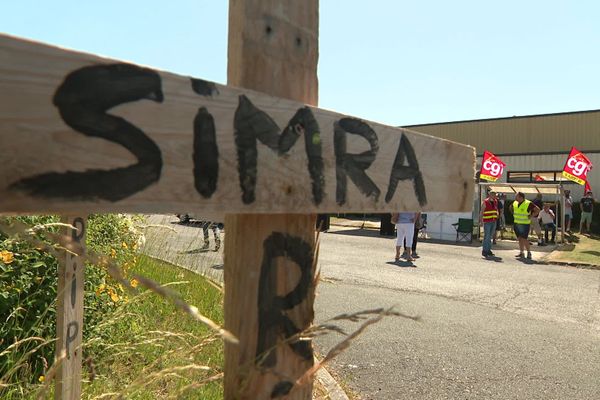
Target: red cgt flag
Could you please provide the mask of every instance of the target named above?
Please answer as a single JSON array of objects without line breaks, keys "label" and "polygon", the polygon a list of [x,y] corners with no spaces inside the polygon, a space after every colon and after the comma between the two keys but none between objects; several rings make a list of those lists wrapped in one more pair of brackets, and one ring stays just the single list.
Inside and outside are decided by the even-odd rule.
[{"label": "red cgt flag", "polygon": [[572,147],[571,151],[563,169],[562,175],[566,178],[579,184],[582,185],[586,184],[587,180],[587,175],[593,166],[590,160],[581,152],[574,147]]},{"label": "red cgt flag", "polygon": [[506,164],[493,154],[486,150],[483,155],[482,166],[480,175],[480,179],[483,179],[489,181],[495,181],[502,176],[503,171]]}]

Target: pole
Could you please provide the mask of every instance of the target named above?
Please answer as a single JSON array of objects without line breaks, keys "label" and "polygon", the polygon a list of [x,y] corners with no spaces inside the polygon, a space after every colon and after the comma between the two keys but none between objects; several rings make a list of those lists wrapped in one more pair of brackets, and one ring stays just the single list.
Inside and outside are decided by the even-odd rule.
[{"label": "pole", "polygon": [[561,243],[564,244],[565,240],[565,207],[566,201],[564,191],[562,184],[561,183],[559,190],[560,194],[561,210]]},{"label": "pole", "polygon": [[480,217],[481,213],[482,195],[482,185],[478,183],[478,195],[477,212],[475,216],[474,217],[474,222],[476,219],[478,228],[477,233],[477,240],[480,241],[481,239],[481,230]]},{"label": "pole", "polygon": [[85,217],[62,216],[61,222],[68,224],[77,229],[63,228],[63,234],[69,239],[62,245],[75,253],[65,251],[58,268],[57,328],[56,357],[58,364],[56,377],[55,400],[77,400],[81,398],[81,381],[82,359],[81,348],[83,324],[84,276],[84,261],[83,257],[85,250],[85,237],[87,225]]},{"label": "pole", "polygon": [[[312,395],[312,383],[297,388],[294,382],[313,365],[312,342],[293,339],[297,334],[311,325],[313,318],[315,259],[315,215],[265,214],[259,215],[226,215],[225,256],[224,278],[225,282],[225,327],[239,339],[239,345],[225,343],[225,399],[267,399],[283,397],[287,399],[310,400]],[[318,1],[268,0],[229,0],[228,84],[255,90],[313,105],[317,105]]]}]

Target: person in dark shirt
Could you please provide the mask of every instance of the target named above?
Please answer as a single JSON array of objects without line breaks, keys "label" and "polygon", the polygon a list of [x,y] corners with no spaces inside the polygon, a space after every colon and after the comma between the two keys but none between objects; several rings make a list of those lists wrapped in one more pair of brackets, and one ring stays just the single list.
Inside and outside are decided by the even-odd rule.
[{"label": "person in dark shirt", "polygon": [[500,231],[500,240],[504,240],[505,220],[504,209],[506,197],[505,193],[498,196],[498,217],[496,227],[496,229],[494,233],[493,244],[497,244],[497,235]]},{"label": "person in dark shirt", "polygon": [[589,190],[585,195],[580,202],[581,215],[580,228],[580,233],[582,234],[586,232],[590,233],[594,204],[593,194]]}]

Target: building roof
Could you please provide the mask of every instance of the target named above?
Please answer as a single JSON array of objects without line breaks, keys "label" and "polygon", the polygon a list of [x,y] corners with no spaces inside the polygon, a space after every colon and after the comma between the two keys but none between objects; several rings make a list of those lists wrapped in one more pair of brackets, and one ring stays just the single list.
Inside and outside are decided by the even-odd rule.
[{"label": "building roof", "polygon": [[561,193],[561,184],[549,184],[505,183],[479,183],[480,186],[485,187],[497,193],[503,193],[514,194],[520,192],[527,194],[551,194],[559,196]]},{"label": "building roof", "polygon": [[585,153],[600,153],[600,109],[593,110],[496,118],[434,123],[404,126],[412,130],[476,147],[478,153],[488,150],[498,155],[512,155],[539,154],[539,155],[568,153],[573,145]]},{"label": "building roof", "polygon": [[578,114],[592,113],[596,113],[600,112],[600,109],[595,109],[591,110],[576,111],[564,112],[551,113],[537,114],[533,114],[517,116],[505,117],[498,117],[478,119],[462,120],[440,122],[408,125],[401,126],[401,128],[412,128],[421,126],[440,125],[452,124],[465,123],[487,121],[493,121],[506,120],[526,118],[532,118],[554,116],[558,116]]}]

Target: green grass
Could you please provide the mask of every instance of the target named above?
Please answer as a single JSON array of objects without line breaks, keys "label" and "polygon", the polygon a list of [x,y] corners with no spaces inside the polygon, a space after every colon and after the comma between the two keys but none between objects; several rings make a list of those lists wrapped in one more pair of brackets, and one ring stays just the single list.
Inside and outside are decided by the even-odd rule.
[{"label": "green grass", "polygon": [[[168,300],[138,285],[139,293],[130,295],[115,311],[109,313],[92,331],[89,327],[84,336],[83,354],[84,364],[82,375],[82,399],[136,399],[143,400],[166,399],[203,399],[210,400],[223,398],[222,375],[224,360],[222,339],[203,324],[179,310]],[[179,293],[184,301],[198,308],[198,312],[222,326],[223,322],[223,292],[199,275],[169,264],[142,255],[130,272],[146,277]],[[2,400],[53,398],[53,382],[45,389],[43,383],[18,385],[2,395]]]},{"label": "green grass", "polygon": [[[221,374],[223,369],[223,342],[200,322],[176,309],[171,302],[151,292],[142,289],[139,295],[131,299],[119,309],[117,313],[107,318],[106,326],[99,328],[88,343],[87,353],[96,355],[97,359],[92,359],[96,376],[94,380],[83,384],[84,398],[92,398],[108,393],[114,393],[129,399],[150,399],[165,398],[188,399],[221,399],[223,395]],[[199,312],[219,324],[223,323],[222,293],[201,276],[175,266],[146,257],[142,257],[132,272],[151,279],[161,284],[171,284],[171,288],[180,293],[183,300],[197,307]],[[84,378],[90,378],[90,368],[86,368]]]},{"label": "green grass", "polygon": [[549,255],[547,259],[549,261],[553,261],[569,263],[575,263],[596,265],[600,265],[600,236],[572,235],[570,242],[558,248]]}]

